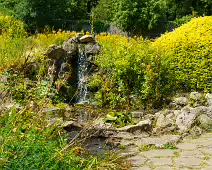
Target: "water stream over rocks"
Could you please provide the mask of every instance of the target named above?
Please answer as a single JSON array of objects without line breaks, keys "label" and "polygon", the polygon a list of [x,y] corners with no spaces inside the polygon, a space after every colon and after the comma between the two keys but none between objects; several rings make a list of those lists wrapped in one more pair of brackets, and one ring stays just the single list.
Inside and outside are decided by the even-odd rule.
[{"label": "water stream over rocks", "polygon": [[77,86],[78,84],[77,89],[78,91],[76,103],[80,104],[84,104],[88,103],[88,96],[89,94],[87,84],[89,68],[90,63],[89,65],[88,56],[83,52],[85,51],[79,51],[78,62],[77,61],[78,66],[77,75],[78,79]]}]

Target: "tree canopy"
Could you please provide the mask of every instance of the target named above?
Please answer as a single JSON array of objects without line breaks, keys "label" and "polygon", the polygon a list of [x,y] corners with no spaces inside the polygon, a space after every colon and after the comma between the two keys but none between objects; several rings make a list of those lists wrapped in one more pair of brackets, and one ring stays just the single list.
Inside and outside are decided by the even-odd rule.
[{"label": "tree canopy", "polygon": [[161,26],[161,23],[167,23],[184,17],[193,15],[195,13],[199,15],[212,15],[212,0],[62,0],[15,0],[0,0],[0,6],[6,9],[9,9],[14,16],[19,19],[26,23],[29,29],[33,29],[42,28],[46,25],[53,27],[61,27],[65,25],[66,21],[77,20],[88,20],[93,19],[95,23],[99,23],[101,20],[101,24],[112,23],[124,31],[131,32],[139,32],[140,30],[144,30],[153,29]]}]

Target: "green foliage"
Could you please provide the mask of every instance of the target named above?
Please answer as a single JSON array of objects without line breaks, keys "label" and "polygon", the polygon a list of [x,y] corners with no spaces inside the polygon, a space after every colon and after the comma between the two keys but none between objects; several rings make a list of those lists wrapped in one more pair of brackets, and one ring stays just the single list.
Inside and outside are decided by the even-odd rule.
[{"label": "green foliage", "polygon": [[97,58],[95,64],[99,66],[99,72],[95,73],[91,79],[89,85],[94,93],[94,97],[97,103],[101,106],[106,106],[123,108],[127,106],[130,107],[160,107],[166,102],[164,99],[173,92],[177,90],[184,91],[198,91],[211,92],[212,88],[211,78],[212,76],[212,70],[210,66],[211,62],[212,46],[211,47],[212,31],[212,17],[201,17],[192,20],[186,24],[183,25],[172,32],[166,34],[152,42],[137,37],[129,38],[116,35],[108,35],[102,34],[97,37],[97,41],[103,46],[101,53]]},{"label": "green foliage", "polygon": [[202,17],[192,19],[189,23],[183,25],[172,32],[166,34],[157,39],[153,44],[153,48],[158,48],[163,54],[166,58],[167,65],[170,73],[173,74],[176,79],[176,83],[175,83],[178,88],[189,91],[193,90],[198,91],[212,92],[212,85],[211,81],[212,73],[212,67],[210,66],[212,61],[212,16]]},{"label": "green foliage", "polygon": [[94,32],[97,33],[106,32],[108,30],[110,23],[107,21],[99,20],[95,20],[94,23]]},{"label": "green foliage", "polygon": [[100,20],[115,23],[121,30],[136,34],[141,34],[145,31],[149,29],[162,28],[164,29],[169,22],[174,22],[174,26],[178,26],[183,23],[189,20],[189,16],[193,16],[194,13],[196,13],[200,16],[210,15],[212,14],[211,7],[211,0],[151,0],[120,0],[116,1],[112,0],[100,0],[97,6],[94,8],[95,20]]},{"label": "green foliage", "polygon": [[160,54],[155,50],[149,47],[150,42],[141,38],[131,38],[123,37],[116,35],[113,36],[109,35],[101,35],[97,37],[99,42],[103,47],[102,53],[98,57],[96,63],[100,68],[99,72],[93,76],[89,84],[91,88],[96,90],[94,97],[100,106],[108,105],[113,108],[118,107],[132,106],[136,107],[142,104],[146,106],[151,103],[155,107],[159,106],[162,99],[164,97],[171,92],[172,89],[174,88],[166,68],[166,61],[162,62]]},{"label": "green foliage", "polygon": [[115,9],[114,4],[115,2],[112,0],[99,0],[98,5],[94,8],[92,12],[94,13],[94,20],[98,22],[99,21],[103,21],[108,22],[112,21],[113,14],[114,12],[114,7]]},{"label": "green foliage", "polygon": [[163,1],[153,0],[149,1],[145,0],[144,1],[136,0],[133,1],[129,0],[121,0],[116,2],[115,5],[115,10],[113,18],[114,23],[120,28],[124,31],[130,32],[132,33],[139,30],[140,29],[144,30],[147,29],[151,29],[158,25],[158,21],[163,18],[164,13],[165,11],[163,10],[164,6],[165,5]]},{"label": "green foliage", "polygon": [[179,18],[174,19],[176,20],[171,23],[173,23],[175,27],[179,27],[184,24],[189,22],[193,17],[192,15],[188,15],[186,16],[182,16],[184,17],[177,19]]},{"label": "green foliage", "polygon": [[24,23],[21,22],[9,16],[0,16],[0,42],[1,40],[0,49],[0,71],[4,70],[2,69],[7,69],[12,66],[19,65],[24,62],[25,57],[22,57],[24,52],[28,50],[31,46],[31,42],[30,40],[26,38],[27,34],[24,28]]},{"label": "green foliage", "polygon": [[212,11],[211,6],[212,3],[211,0],[168,0],[175,6],[176,12],[176,17],[179,18],[183,17],[183,16],[191,14],[195,11],[200,15],[211,15]]},{"label": "green foliage", "polygon": [[111,123],[117,127],[122,127],[130,124],[134,124],[134,121],[132,117],[132,113],[128,112],[110,112],[105,116],[104,121],[107,123]]},{"label": "green foliage", "polygon": [[89,19],[89,15],[92,8],[96,5],[96,1],[94,0],[85,1],[87,0],[80,1],[76,0],[62,0],[64,1],[56,0],[18,0],[14,1],[8,0],[0,0],[0,6],[6,10],[4,11],[13,11],[9,13],[11,13],[17,18],[25,23],[28,29],[28,30],[35,31],[36,29],[45,28],[46,25],[49,25],[50,27],[59,28],[65,27],[66,25],[67,20],[74,20]]},{"label": "green foliage", "polygon": [[24,109],[18,112],[14,108],[9,112],[0,115],[0,127],[1,125],[0,133],[2,138],[1,145],[1,152],[0,156],[1,162],[0,168],[3,169],[49,169],[47,168],[56,169],[71,169],[75,167],[81,169],[82,169],[82,164],[80,164],[80,158],[69,151],[65,152],[60,151],[65,147],[67,143],[63,138],[58,136],[59,131],[54,130],[55,127],[48,127],[44,119],[35,113],[28,111]]},{"label": "green foliage", "polygon": [[3,75],[6,75],[8,78],[8,82],[5,83],[5,89],[6,89],[11,93],[13,100],[21,104],[25,104],[29,102],[30,101],[40,101],[48,99],[53,99],[55,102],[55,99],[59,100],[58,92],[54,87],[51,82],[47,79],[45,80],[44,78],[40,80],[34,81],[24,77],[22,74],[18,75],[16,74],[12,74],[8,72]]},{"label": "green foliage", "polygon": [[[94,21],[97,26],[96,32],[104,32],[107,25],[102,24],[114,22],[118,27],[124,31],[127,31],[131,33],[141,33],[145,30],[163,27],[171,21],[179,20],[182,17],[192,15],[195,11],[200,16],[212,15],[211,0],[141,0],[116,0],[118,1],[110,0],[62,0],[64,1],[56,0],[45,0],[47,1],[39,0],[0,0],[0,8],[3,13],[10,14],[25,22],[28,30],[34,31],[37,29],[44,28],[46,24],[56,28],[69,28],[69,26],[73,20],[89,20],[90,16],[94,14]],[[98,30],[102,28],[102,31]]]}]

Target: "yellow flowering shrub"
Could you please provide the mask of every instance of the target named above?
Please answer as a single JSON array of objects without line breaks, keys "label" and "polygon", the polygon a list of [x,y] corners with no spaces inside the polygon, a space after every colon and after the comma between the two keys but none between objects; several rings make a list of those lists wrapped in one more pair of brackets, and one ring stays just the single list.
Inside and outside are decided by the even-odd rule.
[{"label": "yellow flowering shrub", "polygon": [[13,17],[7,16],[0,16],[0,50],[0,71],[6,70],[7,69],[11,67],[11,66],[18,65],[23,62],[23,59],[25,59],[21,57],[27,48],[27,45],[26,45],[28,41],[26,37],[27,35],[27,33],[24,28],[24,23],[14,19]]},{"label": "yellow flowering shrub", "polygon": [[57,31],[52,31],[52,33],[42,34],[38,34],[35,36],[30,37],[34,40],[35,46],[44,48],[48,48],[49,45],[53,44],[60,45],[65,41],[69,39],[71,37],[76,36],[76,32],[65,31],[59,30],[60,31],[55,32]]},{"label": "yellow flowering shrub", "polygon": [[165,57],[163,59],[167,62],[167,66],[169,66],[170,71],[176,78],[176,82],[179,88],[183,88],[187,90],[198,90],[208,92],[212,92],[212,16],[201,17],[192,19],[189,23],[185,24],[171,32],[167,33],[159,38],[154,42],[152,43],[152,47],[157,49],[161,51]]},{"label": "yellow flowering shrub", "polygon": [[19,37],[23,37],[27,35],[27,34],[24,28],[24,23],[19,21],[18,21],[12,17],[8,16],[0,16],[0,33],[10,37],[18,36]]},{"label": "yellow flowering shrub", "polygon": [[29,37],[30,41],[31,40],[33,47],[34,51],[32,51],[34,56],[32,57],[36,58],[39,58],[43,53],[45,51],[49,48],[49,46],[53,44],[60,45],[65,41],[72,37],[76,36],[76,32],[64,31],[60,30],[58,31],[53,31],[49,33],[44,34],[46,33],[40,34],[42,33]]},{"label": "yellow flowering shrub", "polygon": [[30,54],[34,57],[29,60],[36,60],[42,58],[43,58],[42,55],[44,51],[46,51],[51,44],[55,44],[60,45],[71,37],[76,35],[76,32],[63,31],[61,30],[57,31],[53,31],[50,33],[38,34],[27,38],[27,33],[24,28],[24,24],[22,22],[18,21],[13,18],[9,16],[0,16],[0,49],[0,71],[6,70],[11,67],[21,66],[25,61],[26,56]]}]

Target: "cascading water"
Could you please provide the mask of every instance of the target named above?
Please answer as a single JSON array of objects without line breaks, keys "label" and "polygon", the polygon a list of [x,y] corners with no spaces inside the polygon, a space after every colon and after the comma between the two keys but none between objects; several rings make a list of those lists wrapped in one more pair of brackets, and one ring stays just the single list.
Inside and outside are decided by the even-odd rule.
[{"label": "cascading water", "polygon": [[77,70],[78,84],[77,89],[78,93],[76,102],[79,104],[83,104],[88,103],[88,93],[89,95],[87,84],[88,76],[88,72],[89,66],[88,57],[84,52],[84,50],[80,50],[82,51],[79,51],[78,62],[77,61],[78,65],[78,72]]}]

